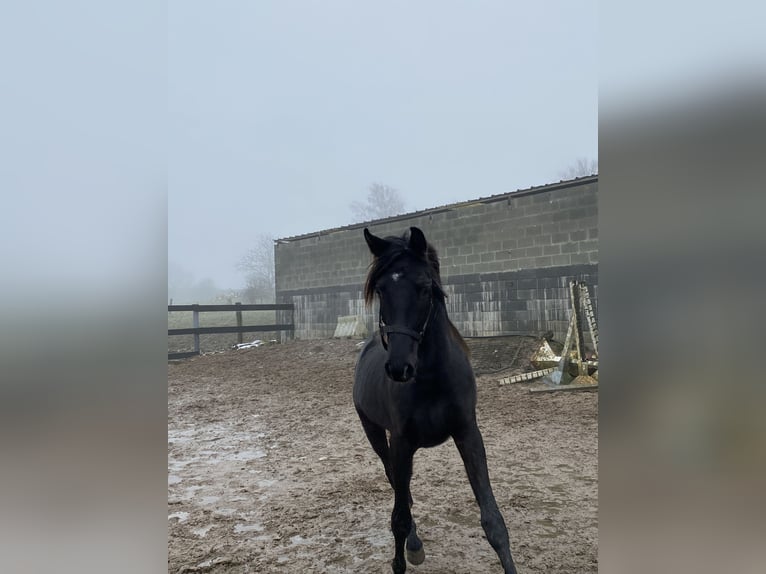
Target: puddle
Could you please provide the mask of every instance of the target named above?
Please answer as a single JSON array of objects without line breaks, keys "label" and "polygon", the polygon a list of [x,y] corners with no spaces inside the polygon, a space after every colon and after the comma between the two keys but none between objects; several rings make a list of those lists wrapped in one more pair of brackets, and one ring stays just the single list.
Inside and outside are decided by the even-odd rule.
[{"label": "puddle", "polygon": [[186,492],[185,493],[182,498],[186,500],[192,499],[197,491],[203,489],[203,487],[201,486],[190,486],[192,487],[187,487],[184,492]]},{"label": "puddle", "polygon": [[[306,539],[299,535],[290,537],[290,546],[285,550],[289,550],[295,557],[302,558],[310,557],[313,555],[299,550],[295,552],[293,549],[299,546],[306,545],[311,543],[310,539]],[[287,562],[292,558],[284,554],[277,555],[277,563],[282,564]]]},{"label": "puddle", "polygon": [[562,507],[562,503],[555,501],[548,500],[544,501],[540,501],[536,504],[529,505],[529,508],[536,509],[559,511]]},{"label": "puddle", "polygon": [[181,523],[185,522],[188,518],[189,516],[189,512],[180,511],[175,513],[168,515],[169,520],[174,518],[178,519],[178,522]]},{"label": "puddle", "polygon": [[200,537],[205,537],[208,532],[213,528],[213,525],[209,525],[207,526],[195,529],[192,530],[192,533]]},{"label": "puddle", "polygon": [[186,430],[168,430],[168,444],[177,444],[186,443],[190,442],[193,438],[196,432],[194,429],[190,429]]},{"label": "puddle", "polygon": [[200,498],[200,503],[206,505],[212,504],[220,500],[220,496],[205,496]]},{"label": "puddle", "polygon": [[449,511],[445,514],[445,518],[451,522],[463,526],[474,526],[480,523],[479,518],[462,514],[455,511]]},{"label": "puddle", "polygon": [[187,466],[193,463],[201,461],[198,457],[194,457],[184,460],[178,460],[174,459],[169,461],[168,465],[171,470],[182,469]]},{"label": "puddle", "polygon": [[538,524],[543,527],[543,530],[537,533],[537,535],[543,538],[555,538],[561,536],[566,533],[554,525],[553,521],[549,518],[544,518],[534,521]]},{"label": "puddle", "polygon": [[215,515],[226,516],[230,516],[234,515],[237,511],[236,509],[232,508],[222,508],[214,511]]},{"label": "puddle", "polygon": [[194,570],[205,570],[213,566],[227,562],[231,559],[219,557],[214,559],[208,559],[202,562],[198,563]]},{"label": "puddle", "polygon": [[227,460],[248,461],[262,458],[267,456],[265,452],[257,449],[256,450],[240,451],[229,457],[226,457]]},{"label": "puddle", "polygon": [[247,525],[237,524],[234,528],[235,533],[254,532],[252,531],[259,532],[263,531],[264,527],[260,525]]},{"label": "puddle", "polygon": [[377,547],[385,547],[389,545],[392,541],[392,534],[388,531],[380,529],[373,531],[366,537],[365,536],[365,540],[370,546]]}]

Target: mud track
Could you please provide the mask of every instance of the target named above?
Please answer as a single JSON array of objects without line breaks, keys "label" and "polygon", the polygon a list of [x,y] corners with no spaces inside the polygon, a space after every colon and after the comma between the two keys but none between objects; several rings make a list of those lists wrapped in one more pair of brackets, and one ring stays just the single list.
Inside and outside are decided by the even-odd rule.
[{"label": "mud track", "polygon": [[[168,366],[168,468],[169,572],[257,573],[389,573],[394,544],[389,528],[393,497],[380,463],[366,441],[351,402],[352,371],[358,353],[353,340],[302,341],[193,358]],[[478,418],[484,436],[495,494],[508,526],[514,556],[520,573],[597,572],[597,393],[528,394],[529,384],[498,387],[498,375],[478,376],[479,397]],[[427,555],[425,563],[407,571],[422,574],[500,573],[500,565],[480,527],[478,509],[453,442],[416,453],[412,486],[414,513]]]}]

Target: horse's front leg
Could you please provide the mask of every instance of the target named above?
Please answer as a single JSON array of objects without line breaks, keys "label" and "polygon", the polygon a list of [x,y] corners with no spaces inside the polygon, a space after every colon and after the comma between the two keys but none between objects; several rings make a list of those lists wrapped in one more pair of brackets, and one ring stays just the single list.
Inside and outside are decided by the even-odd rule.
[{"label": "horse's front leg", "polygon": [[[362,425],[370,443],[382,462],[384,467],[386,476],[393,490],[394,488],[394,482],[391,470],[391,458],[384,428],[371,422],[361,410],[357,409]],[[425,553],[422,542],[418,536],[415,521],[411,519],[411,528],[407,536],[406,549],[406,556],[408,561],[412,564],[417,565],[422,563],[425,559]],[[408,493],[408,501],[410,510],[414,504],[410,493]]]},{"label": "horse's front leg", "polygon": [[390,454],[392,481],[394,489],[394,506],[391,519],[391,529],[394,537],[395,547],[395,553],[392,563],[393,574],[403,574],[406,569],[406,564],[404,554],[406,539],[412,528],[412,518],[410,508],[410,494],[409,489],[412,472],[412,463],[415,450],[406,440],[401,437],[391,436]]},{"label": "horse's front leg", "polygon": [[463,432],[453,438],[464,463],[473,492],[480,507],[481,523],[488,540],[501,561],[505,574],[516,574],[516,570],[511,554],[507,529],[493,494],[488,474],[485,448],[481,434],[475,420]]}]

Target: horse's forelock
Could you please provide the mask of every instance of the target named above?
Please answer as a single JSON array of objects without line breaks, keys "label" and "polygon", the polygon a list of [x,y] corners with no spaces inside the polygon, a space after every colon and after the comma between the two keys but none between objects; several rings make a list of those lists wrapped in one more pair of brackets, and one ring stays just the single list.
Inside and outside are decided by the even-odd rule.
[{"label": "horse's forelock", "polygon": [[[412,253],[408,247],[408,240],[404,237],[385,237],[389,244],[388,250],[380,256],[375,256],[370,264],[364,288],[364,295],[365,303],[368,307],[372,305],[375,295],[375,285],[386,269],[405,253]],[[441,284],[440,271],[440,267],[437,250],[429,243],[427,243],[426,257],[437,292],[443,299],[445,295]]]}]

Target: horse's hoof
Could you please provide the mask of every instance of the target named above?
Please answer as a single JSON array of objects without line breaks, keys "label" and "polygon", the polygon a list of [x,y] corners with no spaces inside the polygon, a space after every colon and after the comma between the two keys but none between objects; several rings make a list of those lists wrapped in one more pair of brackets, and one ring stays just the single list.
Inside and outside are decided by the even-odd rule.
[{"label": "horse's hoof", "polygon": [[417,550],[412,550],[406,549],[406,557],[408,562],[413,565],[419,565],[423,563],[425,559],[425,553],[422,546]]}]

